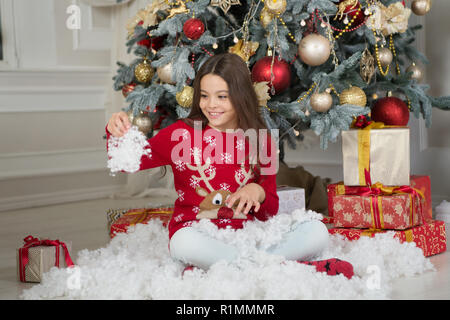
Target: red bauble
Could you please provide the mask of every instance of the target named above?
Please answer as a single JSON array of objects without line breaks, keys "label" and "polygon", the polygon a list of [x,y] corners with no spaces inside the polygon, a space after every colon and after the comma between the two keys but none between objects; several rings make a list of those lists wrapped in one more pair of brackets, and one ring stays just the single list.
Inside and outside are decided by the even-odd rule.
[{"label": "red bauble", "polygon": [[[359,2],[358,2],[356,6],[352,10],[352,6],[350,5],[345,8],[344,13],[348,15],[348,20],[350,21],[355,17],[353,16],[357,15],[350,28],[356,27],[363,23],[365,20],[365,15]],[[361,9],[359,12],[357,11],[360,7]],[[344,1],[345,0],[340,0],[340,3]]]},{"label": "red bauble", "polygon": [[183,31],[187,38],[191,40],[195,40],[199,39],[204,32],[205,31],[205,27],[202,21],[196,18],[190,18],[184,23],[183,27]]},{"label": "red bauble", "polygon": [[136,43],[139,45],[145,46],[149,49],[151,48],[156,51],[158,51],[163,45],[164,41],[167,36],[165,34],[164,36],[150,37],[149,37],[138,42]]},{"label": "red bauble", "polygon": [[409,113],[408,107],[404,101],[398,98],[394,97],[387,97],[376,100],[371,112],[371,119],[377,122],[382,122],[386,125],[406,126],[408,123],[410,114]]},{"label": "red bauble", "polygon": [[273,60],[273,67],[272,69],[274,77],[271,82],[271,71],[272,57],[268,56],[261,59],[257,61],[254,65],[252,69],[252,82],[260,82],[267,81],[270,88],[273,84],[273,86],[277,95],[289,87],[291,83],[291,72],[289,64],[283,60],[278,60],[277,56]]}]

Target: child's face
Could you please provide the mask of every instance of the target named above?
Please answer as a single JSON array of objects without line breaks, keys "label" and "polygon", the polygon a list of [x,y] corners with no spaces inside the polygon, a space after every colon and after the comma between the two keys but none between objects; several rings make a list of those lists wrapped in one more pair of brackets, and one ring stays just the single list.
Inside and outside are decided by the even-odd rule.
[{"label": "child's face", "polygon": [[238,121],[236,111],[229,98],[229,92],[227,83],[219,76],[212,74],[208,74],[203,76],[200,82],[201,89],[200,106],[201,110],[208,120],[209,126],[218,130],[223,131],[227,129],[237,129]]}]

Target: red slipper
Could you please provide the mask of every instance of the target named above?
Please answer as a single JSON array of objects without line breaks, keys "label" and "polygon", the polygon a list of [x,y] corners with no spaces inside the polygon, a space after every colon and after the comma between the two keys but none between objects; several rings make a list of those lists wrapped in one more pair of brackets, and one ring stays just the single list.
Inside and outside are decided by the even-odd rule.
[{"label": "red slipper", "polygon": [[315,266],[317,271],[321,272],[325,272],[329,275],[335,275],[342,274],[350,280],[354,274],[353,267],[349,262],[341,260],[336,258],[331,259],[316,261],[301,261],[297,260],[297,262],[309,265]]}]

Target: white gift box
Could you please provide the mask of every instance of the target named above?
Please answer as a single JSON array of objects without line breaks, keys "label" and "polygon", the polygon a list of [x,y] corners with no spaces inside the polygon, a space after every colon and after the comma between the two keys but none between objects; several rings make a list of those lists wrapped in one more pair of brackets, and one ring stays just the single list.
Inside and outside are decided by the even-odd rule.
[{"label": "white gift box", "polygon": [[354,129],[342,132],[343,173],[344,179],[344,185],[353,186],[366,185],[364,170],[364,163],[368,164],[371,182],[373,184],[379,182],[387,186],[410,185],[410,132],[409,128],[385,128],[381,129],[374,129],[368,130]]},{"label": "white gift box", "polygon": [[277,194],[279,198],[279,208],[278,213],[283,213],[290,214],[296,209],[305,209],[305,189],[301,188],[286,186],[277,186]]}]

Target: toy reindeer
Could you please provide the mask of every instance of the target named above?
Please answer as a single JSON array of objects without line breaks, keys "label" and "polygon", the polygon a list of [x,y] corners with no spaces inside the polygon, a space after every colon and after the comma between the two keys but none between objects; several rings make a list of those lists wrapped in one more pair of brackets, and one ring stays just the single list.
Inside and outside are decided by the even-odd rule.
[{"label": "toy reindeer", "polygon": [[351,10],[355,8],[358,4],[358,0],[344,0],[338,4],[338,11],[334,19],[335,21],[339,15],[339,19],[340,21],[343,17],[345,10],[348,6],[351,6],[350,9]]},{"label": "toy reindeer", "polygon": [[189,8],[188,10],[185,4],[182,0],[177,0],[176,2],[179,6],[171,8],[170,11],[169,15],[168,15],[167,19],[171,18],[176,15],[178,14],[187,13],[189,12]]},{"label": "toy reindeer", "polygon": [[[205,198],[199,205],[200,210],[197,214],[196,218],[199,219],[205,218],[210,219],[246,219],[246,215],[242,213],[236,214],[236,209],[238,204],[234,204],[232,208],[228,208],[225,204],[226,199],[233,193],[227,190],[216,190],[211,186],[210,182],[215,176],[215,171],[210,169],[208,177],[205,172],[210,167],[211,161],[208,157],[202,166],[198,156],[194,155],[195,165],[185,164],[189,169],[198,172],[200,176],[192,175],[192,178],[198,181],[203,181],[206,185],[207,189],[199,186],[196,189],[197,194]],[[241,164],[240,175],[237,171],[235,175],[236,182],[238,182],[240,189],[244,186],[252,176],[251,170],[246,171],[244,163]]]}]

